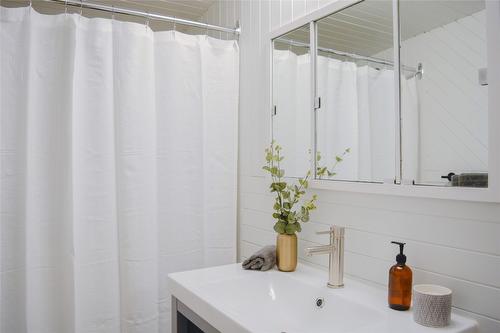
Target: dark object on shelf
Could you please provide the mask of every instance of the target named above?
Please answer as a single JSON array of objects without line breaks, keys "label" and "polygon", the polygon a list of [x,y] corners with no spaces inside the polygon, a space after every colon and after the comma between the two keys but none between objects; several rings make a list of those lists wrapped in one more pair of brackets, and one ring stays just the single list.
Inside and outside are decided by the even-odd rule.
[{"label": "dark object on shelf", "polygon": [[456,174],[452,172],[451,172],[449,173],[448,174],[448,175],[441,176],[442,179],[448,179],[448,181],[452,181],[452,177]]},{"label": "dark object on shelf", "polygon": [[451,181],[451,186],[462,187],[473,187],[484,188],[488,187],[488,173],[463,173],[458,175],[453,175]]}]

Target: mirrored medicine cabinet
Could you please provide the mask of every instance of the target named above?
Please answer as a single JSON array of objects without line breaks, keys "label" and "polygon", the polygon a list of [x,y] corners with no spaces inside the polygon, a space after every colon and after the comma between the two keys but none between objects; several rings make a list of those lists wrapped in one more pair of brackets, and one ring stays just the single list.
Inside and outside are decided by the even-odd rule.
[{"label": "mirrored medicine cabinet", "polygon": [[314,174],[312,185],[319,188],[483,201],[499,201],[498,164],[500,152],[491,149],[500,138],[496,133],[500,128],[497,112],[500,108],[498,78],[500,53],[496,34],[491,32],[500,26],[498,3],[481,0],[465,1],[366,0],[335,2],[272,32],[271,37],[271,137],[283,147],[286,158],[282,165],[288,177],[301,177],[309,170]]}]

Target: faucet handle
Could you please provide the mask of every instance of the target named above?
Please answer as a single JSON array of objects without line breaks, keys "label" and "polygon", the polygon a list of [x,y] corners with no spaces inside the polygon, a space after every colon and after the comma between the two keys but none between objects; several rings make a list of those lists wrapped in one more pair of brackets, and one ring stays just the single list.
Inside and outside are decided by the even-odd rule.
[{"label": "faucet handle", "polygon": [[330,225],[330,230],[326,231],[320,231],[315,233],[318,235],[328,234],[332,235],[332,234],[340,236],[344,236],[344,233],[345,227],[341,226],[332,225],[331,227]]}]

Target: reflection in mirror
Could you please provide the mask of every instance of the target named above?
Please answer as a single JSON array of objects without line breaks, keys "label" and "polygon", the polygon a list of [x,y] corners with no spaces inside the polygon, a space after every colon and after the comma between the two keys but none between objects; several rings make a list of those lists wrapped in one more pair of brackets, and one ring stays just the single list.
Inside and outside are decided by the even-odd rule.
[{"label": "reflection in mirror", "polygon": [[[393,41],[392,1],[376,0],[366,0],[318,21],[317,94],[321,100],[321,107],[316,113],[316,132],[317,152],[321,157],[317,166],[331,168],[341,157],[344,161],[337,165],[332,179],[371,182],[393,181],[397,178],[396,165],[396,121],[395,92],[392,49]],[[351,150],[343,157],[341,156],[346,148]]]},{"label": "reflection in mirror", "polygon": [[273,100],[272,133],[273,139],[283,148],[283,152],[286,157],[281,163],[281,168],[285,170],[288,177],[304,177],[310,168],[311,126],[311,104],[310,97],[311,91],[309,33],[309,25],[306,25],[278,38],[273,40]]},{"label": "reflection in mirror", "polygon": [[[403,145],[402,158],[408,161],[412,168],[403,171],[403,177],[418,184],[477,187],[487,187],[488,181],[488,107],[487,102],[488,88],[487,83],[486,34],[485,1],[430,1],[406,0],[400,2],[401,48],[401,62],[414,65],[421,63],[424,69],[422,79],[411,83],[413,91],[406,100],[402,99],[402,133],[413,133],[410,141]],[[402,94],[409,88],[402,85]],[[425,20],[418,19],[425,16]]]}]

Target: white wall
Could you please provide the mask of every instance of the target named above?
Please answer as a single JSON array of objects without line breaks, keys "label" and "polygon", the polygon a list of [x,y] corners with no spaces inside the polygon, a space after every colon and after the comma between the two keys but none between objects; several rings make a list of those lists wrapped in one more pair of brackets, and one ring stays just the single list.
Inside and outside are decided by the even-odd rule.
[{"label": "white wall", "polygon": [[[301,260],[327,269],[327,256],[304,257],[302,248],[327,242],[327,236],[316,236],[313,232],[327,229],[329,224],[341,224],[346,226],[346,273],[352,276],[386,286],[388,269],[393,264],[397,249],[389,244],[392,239],[407,242],[408,264],[413,268],[415,284],[425,282],[441,284],[452,288],[454,292],[454,305],[458,311],[475,318],[479,321],[483,333],[500,333],[500,204],[478,203],[327,191],[317,191],[320,199],[317,210],[312,216],[312,220],[299,236]],[[214,23],[225,22],[232,26],[234,18],[241,17],[242,33],[240,39],[241,57],[239,135],[239,257],[244,258],[263,245],[276,242],[271,214],[273,200],[267,191],[267,183],[261,168],[263,164],[263,151],[269,139],[269,114],[267,104],[268,98],[269,46],[266,37],[267,32],[325,4],[327,1],[247,0],[238,5],[230,1],[215,4],[209,11],[209,15],[214,15]],[[230,13],[231,17],[220,13]]]}]

